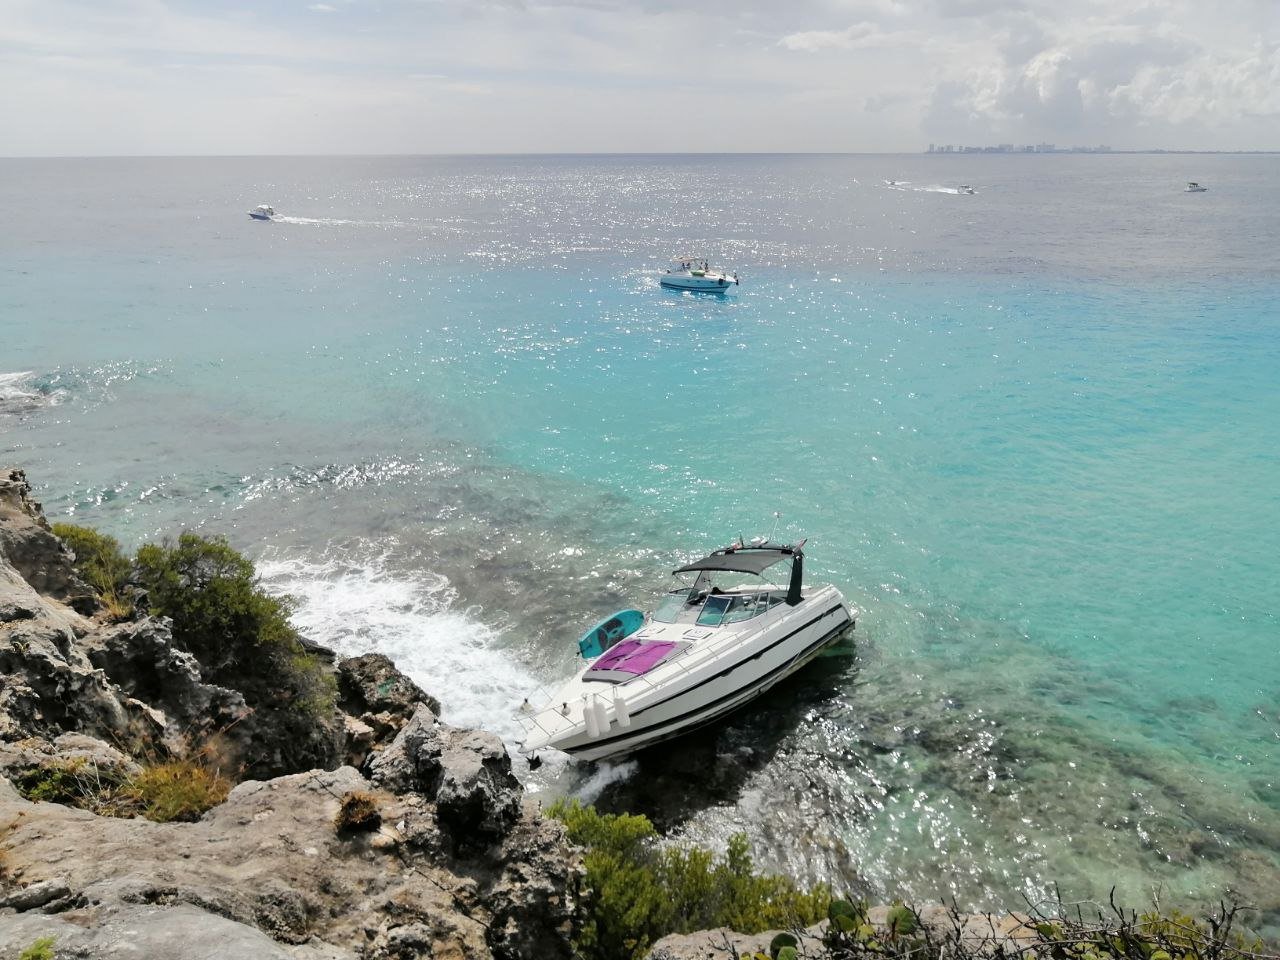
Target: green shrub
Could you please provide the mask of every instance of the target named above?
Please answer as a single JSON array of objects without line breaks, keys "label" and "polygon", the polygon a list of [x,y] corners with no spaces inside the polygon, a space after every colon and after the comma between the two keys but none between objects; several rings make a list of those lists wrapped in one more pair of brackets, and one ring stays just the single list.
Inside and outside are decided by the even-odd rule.
[{"label": "green shrub", "polygon": [[55,937],[42,937],[33,942],[19,954],[19,960],[54,960],[54,951]]},{"label": "green shrub", "polygon": [[245,669],[265,653],[295,652],[297,638],[288,622],[289,602],[266,594],[257,584],[252,563],[232,548],[222,537],[204,538],[192,533],[182,533],[176,546],[168,544],[149,544],[139,548],[136,559],[139,583],[147,590],[152,613],[172,618],[174,633],[210,673],[217,674],[233,669]]},{"label": "green shrub", "polygon": [[565,823],[570,840],[585,848],[586,883],[592,889],[578,939],[578,949],[587,960],[637,960],[662,936],[724,925],[744,933],[814,923],[824,915],[831,896],[823,885],[806,894],[787,878],[756,873],[745,836],[735,834],[721,856],[697,847],[657,846],[654,826],[643,816],[602,814],[575,801],[558,801],[547,813]]},{"label": "green shrub", "polygon": [[798,945],[798,939],[793,935],[789,933],[784,932],[776,935],[772,940],[769,947],[769,955],[772,960],[779,960],[780,952],[787,948],[791,949],[793,956]]},{"label": "green shrub", "polygon": [[85,759],[69,761],[54,761],[24,770],[13,777],[14,784],[21,794],[29,800],[55,803],[97,811],[103,797],[110,795],[120,784],[119,778],[103,771]]},{"label": "green shrub", "polygon": [[[174,639],[196,656],[206,681],[240,690],[255,713],[256,730],[282,750],[286,768],[301,769],[323,763],[327,729],[335,710],[336,682],[326,662],[306,649],[290,622],[291,600],[269,595],[257,581],[252,563],[220,537],[208,538],[184,532],[175,544],[149,544],[139,549],[136,559],[137,581],[147,590],[152,614],[171,617]],[[260,776],[283,772],[277,766],[253,770]]]},{"label": "green shrub", "polygon": [[75,555],[74,567],[78,574],[99,593],[110,615],[118,619],[127,618],[132,612],[132,604],[126,597],[124,590],[132,574],[132,565],[128,557],[123,553],[117,540],[92,529],[67,523],[55,523],[52,527],[53,533],[63,541]]}]

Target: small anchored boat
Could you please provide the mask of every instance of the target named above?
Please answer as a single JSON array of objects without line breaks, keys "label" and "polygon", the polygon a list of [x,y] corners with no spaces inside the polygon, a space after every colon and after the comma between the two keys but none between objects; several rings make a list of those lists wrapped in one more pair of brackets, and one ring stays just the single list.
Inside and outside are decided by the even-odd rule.
[{"label": "small anchored boat", "polygon": [[1191,193],[1206,192],[1208,188],[1194,181],[1188,181],[1183,192]]},{"label": "small anchored boat", "polygon": [[707,260],[684,257],[674,261],[660,279],[660,283],[664,288],[704,292],[724,292],[739,283],[736,273],[731,275],[711,269]]},{"label": "small anchored boat", "polygon": [[[533,761],[538,751],[555,749],[589,761],[618,756],[673,738],[718,719],[754,699],[797,670],[854,625],[854,615],[838,589],[830,585],[807,587],[803,584],[804,541],[789,546],[760,539],[745,545],[740,541],[673,571],[683,581],[663,596],[650,614],[623,610],[589,630],[578,644],[586,664],[539,709],[526,700],[516,718],[527,734],[519,749]],[[765,573],[780,565],[787,573],[784,585],[765,578]],[[730,575],[727,587],[716,585],[718,575]],[[756,580],[737,584],[745,575]]]},{"label": "small anchored boat", "polygon": [[257,206],[252,210],[248,211],[248,216],[253,219],[258,220],[272,220],[275,214],[273,207],[263,204]]}]

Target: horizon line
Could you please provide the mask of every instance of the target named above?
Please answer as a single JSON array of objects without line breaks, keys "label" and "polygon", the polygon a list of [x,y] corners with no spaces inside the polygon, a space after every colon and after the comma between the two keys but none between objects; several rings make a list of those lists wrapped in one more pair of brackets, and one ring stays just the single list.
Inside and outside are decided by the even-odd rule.
[{"label": "horizon line", "polygon": [[487,158],[550,157],[841,157],[864,156],[927,156],[931,157],[1014,156],[1018,157],[1140,155],[1279,155],[1280,149],[1245,149],[1223,150],[1153,148],[1095,150],[1064,148],[1053,151],[930,151],[926,149],[887,151],[535,151],[485,152],[481,151],[380,153],[249,153],[65,154],[24,154],[0,156],[1,160],[199,159],[386,159],[483,157]]}]

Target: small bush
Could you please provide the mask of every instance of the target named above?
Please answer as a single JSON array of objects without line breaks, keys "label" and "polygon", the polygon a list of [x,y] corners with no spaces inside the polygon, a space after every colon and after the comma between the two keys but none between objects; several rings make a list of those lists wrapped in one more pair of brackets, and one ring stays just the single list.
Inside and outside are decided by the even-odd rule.
[{"label": "small bush", "polygon": [[42,937],[33,942],[19,954],[19,960],[54,960],[54,951],[55,937]]},{"label": "small bush", "polygon": [[756,873],[745,836],[734,835],[721,856],[697,847],[657,846],[655,829],[645,816],[603,815],[576,802],[559,801],[547,813],[565,823],[570,840],[585,847],[586,882],[592,891],[577,945],[583,956],[592,960],[639,960],[656,940],[668,934],[725,926],[748,934],[775,927],[808,926],[824,916],[831,896],[823,885],[804,893],[785,877]]},{"label": "small bush", "polygon": [[98,812],[104,798],[110,796],[121,782],[117,777],[103,772],[96,765],[82,759],[67,762],[59,761],[48,763],[22,771],[13,778],[15,786],[23,796],[32,801],[57,803]]},{"label": "small bush", "polygon": [[382,822],[376,799],[372,794],[364,791],[349,791],[342,797],[340,809],[335,818],[335,829],[340,835],[377,830]]},{"label": "small bush", "polygon": [[108,612],[114,619],[124,619],[132,614],[133,608],[124,591],[132,574],[132,563],[122,550],[116,539],[89,528],[65,523],[55,523],[51,529],[71,550],[75,556],[74,567],[78,574],[99,593]]}]

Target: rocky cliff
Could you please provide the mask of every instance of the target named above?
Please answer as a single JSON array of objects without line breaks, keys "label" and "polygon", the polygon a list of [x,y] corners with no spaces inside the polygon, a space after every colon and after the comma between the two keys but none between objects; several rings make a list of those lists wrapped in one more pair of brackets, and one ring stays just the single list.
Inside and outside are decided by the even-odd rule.
[{"label": "rocky cliff", "polygon": [[0,956],[13,956],[40,937],[54,937],[56,957],[143,956],[156,960],[289,957],[364,960],[462,957],[503,959],[568,957],[580,877],[576,855],[560,828],[527,803],[500,739],[440,722],[438,704],[380,655],[330,662],[338,691],[336,714],[317,720],[320,767],[241,784],[196,823],[166,823],[101,816],[80,808],[25,799],[16,787],[44,769],[74,770],[77,777],[123,778],[158,757],[179,757],[216,733],[229,753],[253,751],[252,769],[278,769],[292,753],[255,724],[242,691],[202,681],[201,664],[175,641],[167,621],[141,615],[123,623],[108,623],[91,588],[74,573],[73,556],[50,529],[21,471],[0,473]]}]

